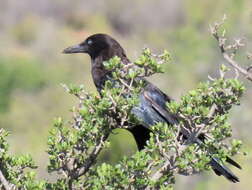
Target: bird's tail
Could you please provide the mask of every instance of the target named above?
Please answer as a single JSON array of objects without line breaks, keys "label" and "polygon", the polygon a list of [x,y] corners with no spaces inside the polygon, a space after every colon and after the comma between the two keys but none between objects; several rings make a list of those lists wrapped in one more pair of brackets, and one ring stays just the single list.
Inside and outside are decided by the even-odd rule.
[{"label": "bird's tail", "polygon": [[[234,183],[239,182],[239,178],[226,166],[222,163],[221,162],[218,158],[214,157],[212,157],[212,158],[209,164],[210,164],[212,168],[216,174],[216,175],[220,176],[222,175],[226,178]],[[240,165],[232,159],[230,157],[226,157],[226,162],[236,167],[237,168],[242,169]],[[199,144],[204,143],[204,142],[206,138],[204,134],[201,134],[197,137],[199,138],[197,142]]]},{"label": "bird's tail", "polygon": [[[220,160],[216,158],[212,158],[209,164],[210,164],[215,173],[219,176],[222,175],[229,180],[235,183],[238,182],[239,182],[239,178],[226,166],[223,164],[221,164]],[[227,157],[226,162],[227,162],[236,167],[240,169],[241,169],[241,167],[238,163],[231,159],[232,158]]]}]

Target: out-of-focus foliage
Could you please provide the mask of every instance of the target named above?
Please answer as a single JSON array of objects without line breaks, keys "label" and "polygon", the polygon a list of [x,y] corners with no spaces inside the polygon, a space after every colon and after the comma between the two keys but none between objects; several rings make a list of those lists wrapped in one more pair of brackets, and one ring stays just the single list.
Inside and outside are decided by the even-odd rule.
[{"label": "out-of-focus foliage", "polygon": [[[67,110],[76,100],[66,95],[58,84],[63,83],[72,83],[85,84],[87,90],[96,91],[91,80],[89,60],[88,56],[66,56],[59,53],[66,47],[81,41],[90,34],[101,32],[108,33],[115,37],[122,44],[130,58],[134,59],[145,45],[155,50],[170,49],[175,64],[166,65],[166,73],[149,79],[171,96],[176,99],[189,90],[195,87],[199,81],[206,81],[207,75],[216,76],[215,72],[222,60],[208,29],[209,24],[222,17],[224,13],[228,16],[226,27],[231,37],[244,36],[248,39],[250,50],[252,46],[249,39],[252,39],[251,16],[252,1],[248,0],[225,0],[221,1],[215,0],[155,0],[131,0],[87,1],[77,0],[73,2],[68,0],[42,1],[26,0],[22,1],[14,0],[2,1],[0,8],[0,104],[0,127],[11,129],[11,133],[16,138],[11,138],[12,151],[20,153],[28,153],[36,155],[37,165],[46,165],[47,159],[45,153],[41,153],[45,148],[46,137],[54,115],[68,116]],[[245,189],[252,185],[248,179],[252,172],[251,153],[252,142],[250,137],[251,131],[251,123],[252,91],[249,87],[242,100],[244,107],[236,107],[232,112],[230,120],[233,126],[233,131],[235,135],[242,139],[248,150],[248,156],[240,160],[241,164],[245,169],[238,173],[241,179],[240,183],[236,185],[235,189]],[[100,157],[100,162],[114,163],[126,155],[130,155],[136,151],[135,143],[129,133],[122,130],[116,130],[114,135],[110,135],[111,145]],[[233,185],[213,175],[206,176],[194,176],[191,180],[181,177],[177,188],[182,189],[188,188],[195,189],[233,189]],[[45,166],[40,171],[40,176],[45,176]],[[198,178],[205,178],[204,182],[198,183]],[[246,64],[247,60],[240,58]],[[21,61],[23,66],[19,66]]]},{"label": "out-of-focus foliage", "polygon": [[22,89],[27,91],[34,92],[39,90],[44,86],[46,81],[45,72],[39,63],[38,65],[36,60],[35,61],[20,57],[8,58],[1,57],[0,60],[0,87],[1,91],[0,92],[1,96],[0,103],[0,110],[1,112],[8,111],[8,107],[10,103],[11,99],[12,92],[16,89]]}]

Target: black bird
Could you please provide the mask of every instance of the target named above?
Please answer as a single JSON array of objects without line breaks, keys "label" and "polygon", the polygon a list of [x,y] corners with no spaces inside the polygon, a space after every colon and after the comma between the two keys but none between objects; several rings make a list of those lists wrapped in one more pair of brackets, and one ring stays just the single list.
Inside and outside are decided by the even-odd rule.
[{"label": "black bird", "polygon": [[[136,141],[139,150],[142,150],[146,144],[146,142],[150,137],[150,126],[151,126],[158,122],[165,122],[169,124],[175,124],[178,122],[178,118],[174,115],[170,113],[166,106],[166,103],[171,101],[171,98],[164,93],[154,85],[146,80],[147,84],[139,96],[139,105],[135,107],[132,111],[143,123],[140,125],[135,126],[129,130],[133,135]],[[119,56],[124,64],[130,63],[130,62],[126,55],[124,50],[118,42],[107,34],[95,34],[90,36],[84,41],[77,45],[66,48],[63,53],[67,54],[78,53],[85,53],[89,54],[91,58],[92,68],[92,75],[94,83],[96,87],[99,92],[101,91],[104,85],[106,80],[109,80],[109,76],[111,73],[111,71],[104,69],[103,62],[108,60],[115,56]],[[233,174],[231,170],[224,165],[219,163],[219,162],[216,158],[212,158],[210,164],[217,175],[223,175],[229,180],[233,182],[239,182],[238,177]],[[238,168],[241,169],[240,165],[234,161],[230,158],[227,158],[226,161]]]}]

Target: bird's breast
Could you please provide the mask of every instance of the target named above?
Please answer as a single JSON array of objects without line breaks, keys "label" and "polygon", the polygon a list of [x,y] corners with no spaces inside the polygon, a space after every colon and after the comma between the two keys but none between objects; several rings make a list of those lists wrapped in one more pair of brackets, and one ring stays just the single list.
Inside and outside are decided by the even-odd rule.
[{"label": "bird's breast", "polygon": [[98,91],[100,91],[103,87],[105,83],[105,82],[107,79],[108,71],[103,68],[104,67],[97,66],[93,66],[92,69],[91,74],[92,72],[92,77],[95,85]]}]

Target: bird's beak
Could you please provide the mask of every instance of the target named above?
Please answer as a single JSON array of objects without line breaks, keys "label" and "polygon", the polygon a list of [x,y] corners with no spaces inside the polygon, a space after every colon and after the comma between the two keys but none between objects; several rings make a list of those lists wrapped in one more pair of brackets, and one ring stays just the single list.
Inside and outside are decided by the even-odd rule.
[{"label": "bird's beak", "polygon": [[71,46],[65,49],[64,49],[62,53],[66,54],[79,53],[87,53],[88,49],[88,46],[85,44],[79,44],[77,45]]}]

